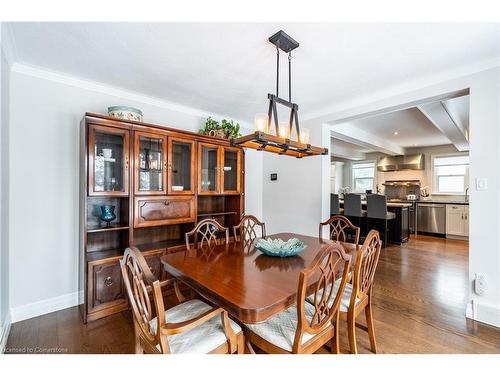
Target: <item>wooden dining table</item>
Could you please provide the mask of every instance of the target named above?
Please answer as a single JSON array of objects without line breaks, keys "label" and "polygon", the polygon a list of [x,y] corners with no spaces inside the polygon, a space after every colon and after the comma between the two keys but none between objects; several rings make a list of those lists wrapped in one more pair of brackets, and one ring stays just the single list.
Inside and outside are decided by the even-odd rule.
[{"label": "wooden dining table", "polygon": [[[313,237],[301,235],[293,233],[277,233],[266,238],[280,238],[285,241],[291,238],[298,238],[306,244],[306,249],[296,256],[286,258],[272,257],[265,255],[255,248],[254,242],[234,242],[201,249],[192,249],[166,255],[160,258],[167,273],[186,284],[212,303],[225,309],[231,315],[243,323],[258,323],[266,320],[275,314],[284,310],[296,302],[299,276],[302,271],[309,266],[319,251],[334,242]],[[340,242],[346,252],[351,255],[353,263],[356,255],[356,248],[355,244]]]}]

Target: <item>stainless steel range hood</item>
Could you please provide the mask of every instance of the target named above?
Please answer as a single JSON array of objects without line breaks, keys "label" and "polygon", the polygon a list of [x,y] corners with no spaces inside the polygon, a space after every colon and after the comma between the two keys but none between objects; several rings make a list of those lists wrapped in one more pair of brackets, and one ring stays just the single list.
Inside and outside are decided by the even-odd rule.
[{"label": "stainless steel range hood", "polygon": [[425,163],[424,154],[415,154],[413,155],[389,156],[380,158],[377,165],[377,170],[385,172],[389,171],[412,170],[425,170]]}]

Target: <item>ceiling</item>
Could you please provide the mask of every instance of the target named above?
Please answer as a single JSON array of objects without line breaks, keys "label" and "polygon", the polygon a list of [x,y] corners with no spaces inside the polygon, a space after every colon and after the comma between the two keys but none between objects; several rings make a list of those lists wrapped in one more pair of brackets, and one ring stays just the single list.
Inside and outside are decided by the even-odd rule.
[{"label": "ceiling", "polygon": [[[410,108],[410,109],[398,111],[377,116],[355,120],[350,122],[351,125],[364,130],[371,134],[388,140],[404,148],[411,147],[423,147],[447,144],[451,143],[447,137],[442,133],[416,108]],[[398,133],[396,136],[394,132]]]},{"label": "ceiling", "polygon": [[[16,61],[119,87],[209,112],[227,115],[239,120],[252,122],[255,113],[266,112],[266,93],[275,91],[275,49],[266,39],[281,28],[302,44],[293,53],[293,100],[299,104],[301,115],[318,113],[336,103],[412,80],[498,58],[499,53],[498,28],[496,24],[372,24],[242,23],[25,23],[10,23],[13,38]],[[407,143],[412,143],[404,134],[404,123],[420,122],[419,116],[412,111],[404,114],[393,115],[403,130],[401,137]],[[287,59],[283,56],[281,94],[286,92]]]},{"label": "ceiling", "polygon": [[[469,123],[469,95],[465,95],[434,102],[428,102],[424,105],[368,117],[362,118],[331,126],[332,136],[332,155],[338,157],[354,160],[364,160],[364,154],[371,152],[382,152],[390,155],[406,153],[406,149],[428,147],[458,143],[455,137],[459,128],[460,140],[467,142]],[[443,118],[437,117],[435,113],[424,114],[427,105],[441,104],[437,107],[446,118],[457,129],[450,135],[442,125]],[[421,100],[425,103],[425,99]]]}]

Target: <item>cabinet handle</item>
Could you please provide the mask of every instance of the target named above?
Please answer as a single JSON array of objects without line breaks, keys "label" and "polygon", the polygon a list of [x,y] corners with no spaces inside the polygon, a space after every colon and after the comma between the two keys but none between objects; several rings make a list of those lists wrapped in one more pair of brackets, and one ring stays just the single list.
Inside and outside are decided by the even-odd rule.
[{"label": "cabinet handle", "polygon": [[113,281],[111,277],[109,276],[104,280],[104,284],[109,287],[110,286],[113,284]]},{"label": "cabinet handle", "polygon": [[164,205],[166,206],[170,205],[171,202],[169,201],[164,201]]}]

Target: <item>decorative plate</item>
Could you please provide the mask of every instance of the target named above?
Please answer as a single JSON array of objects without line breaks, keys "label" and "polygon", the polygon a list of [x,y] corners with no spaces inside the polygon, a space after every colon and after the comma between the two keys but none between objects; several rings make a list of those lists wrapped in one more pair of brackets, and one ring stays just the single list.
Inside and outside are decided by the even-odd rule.
[{"label": "decorative plate", "polygon": [[256,243],[255,247],[259,250],[265,254],[269,256],[280,257],[287,257],[294,256],[298,254],[304,250],[306,246],[303,242],[296,238],[292,238],[285,242],[281,239],[274,239],[270,238],[268,239],[259,239]]},{"label": "decorative plate", "polygon": [[136,121],[141,122],[143,121],[143,115],[141,110],[132,107],[124,106],[111,106],[113,107],[108,107],[108,115],[112,117],[116,117],[116,118]]}]

